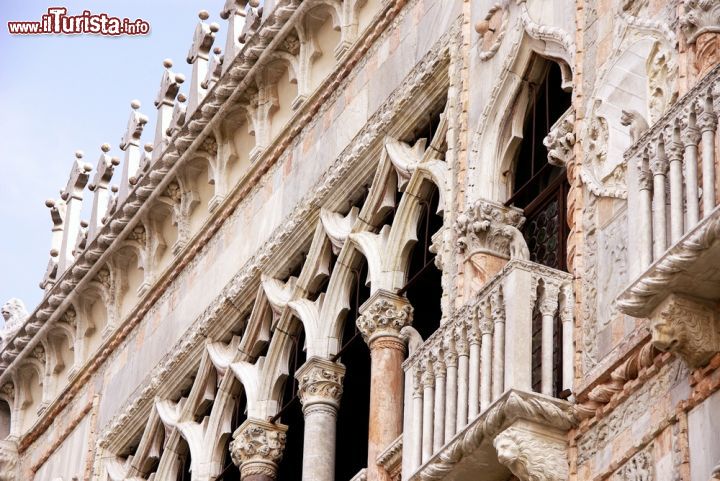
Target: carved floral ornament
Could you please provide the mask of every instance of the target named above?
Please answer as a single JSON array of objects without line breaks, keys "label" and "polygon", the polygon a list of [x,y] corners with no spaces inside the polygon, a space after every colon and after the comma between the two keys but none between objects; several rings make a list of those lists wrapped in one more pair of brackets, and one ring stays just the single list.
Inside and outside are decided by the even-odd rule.
[{"label": "carved floral ornament", "polygon": [[343,389],[343,381],[345,372],[345,368],[342,364],[314,357],[305,362],[307,363],[299,369],[296,375],[299,382],[299,397],[304,408],[316,403],[330,404],[338,408]]},{"label": "carved floral ornament", "polygon": [[543,141],[543,143],[548,150],[548,162],[552,165],[562,167],[566,166],[573,157],[573,150],[576,140],[574,129],[575,127],[575,115],[574,110],[570,109],[557,121]]},{"label": "carved floral ornament", "polygon": [[287,426],[269,423],[264,421],[248,419],[238,429],[234,435],[234,439],[230,444],[230,452],[233,462],[240,467],[243,477],[254,474],[262,474],[275,479],[277,466],[281,460],[285,446]]},{"label": "carved floral ornament", "polygon": [[499,3],[495,3],[490,9],[482,20],[478,22],[475,28],[476,32],[480,35],[479,49],[480,53],[479,57],[481,61],[486,61],[494,57],[503,41],[505,35],[509,17],[508,12],[507,5]]},{"label": "carved floral ornament", "polygon": [[467,210],[458,216],[455,225],[455,229],[458,236],[457,244],[461,252],[471,255],[478,252],[487,253],[505,258],[529,259],[529,250],[519,229],[524,222],[524,218],[518,209],[507,207],[487,200],[479,200]]},{"label": "carved floral ornament", "polygon": [[413,313],[413,308],[406,299],[386,291],[378,291],[375,295],[368,300],[361,308],[361,314],[356,321],[358,328],[366,342],[370,342],[375,338],[382,336],[399,336],[400,330],[407,325],[411,325]]}]

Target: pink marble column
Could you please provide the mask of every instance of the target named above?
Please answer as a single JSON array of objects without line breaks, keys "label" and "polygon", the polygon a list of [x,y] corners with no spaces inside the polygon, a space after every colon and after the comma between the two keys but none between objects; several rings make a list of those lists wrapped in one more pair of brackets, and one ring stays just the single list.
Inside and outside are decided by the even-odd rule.
[{"label": "pink marble column", "polygon": [[388,291],[378,290],[361,308],[357,323],[358,327],[369,346],[371,355],[371,373],[367,481],[390,481],[390,475],[376,463],[377,456],[385,449],[402,433],[404,376],[402,365],[405,358],[406,347],[400,336],[400,330],[412,321],[412,307],[406,298],[398,296]]}]

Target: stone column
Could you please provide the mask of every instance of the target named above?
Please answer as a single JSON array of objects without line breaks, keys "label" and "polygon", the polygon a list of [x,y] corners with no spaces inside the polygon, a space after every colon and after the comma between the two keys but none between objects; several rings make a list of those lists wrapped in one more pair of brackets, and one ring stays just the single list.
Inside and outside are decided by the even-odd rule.
[{"label": "stone column", "polygon": [[334,481],[335,468],[336,421],[342,390],[342,385],[345,372],[345,368],[342,364],[316,357],[312,357],[295,373],[299,383],[299,396],[305,420],[302,481]]},{"label": "stone column", "polygon": [[683,0],[684,12],[680,17],[680,26],[685,36],[686,41],[694,55],[694,62],[699,78],[703,77],[709,70],[720,62],[720,24],[718,20],[720,16],[720,2],[702,2]]},{"label": "stone column", "polygon": [[376,457],[401,434],[403,419],[403,373],[402,364],[405,357],[405,345],[400,336],[401,328],[411,323],[413,310],[407,299],[385,290],[378,290],[360,308],[361,315],[357,318],[357,325],[370,349],[371,359],[370,416],[367,477],[368,481],[384,480],[389,481],[391,476],[376,464]]},{"label": "stone column", "polygon": [[276,479],[278,466],[281,460],[285,446],[287,426],[254,419],[247,419],[233,434],[233,440],[230,444],[230,452],[233,462],[240,468],[242,481],[271,481]]}]

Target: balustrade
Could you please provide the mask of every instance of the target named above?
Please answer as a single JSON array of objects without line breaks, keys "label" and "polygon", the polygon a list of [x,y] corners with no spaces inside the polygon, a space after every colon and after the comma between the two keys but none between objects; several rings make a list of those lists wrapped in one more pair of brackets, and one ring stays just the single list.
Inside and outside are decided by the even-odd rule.
[{"label": "balustrade", "polygon": [[[504,269],[481,289],[474,300],[457,318],[443,325],[408,357],[403,366],[406,375],[404,447],[406,459],[403,476],[404,480],[436,454],[469,424],[485,411],[509,389],[531,392],[534,378],[540,376],[541,394],[550,395],[571,388],[573,376],[572,319],[573,294],[570,275],[525,260],[511,260]],[[540,371],[533,373],[533,318],[541,320],[540,350],[542,356]],[[558,338],[562,339],[562,364],[556,365],[553,358],[554,344]],[[555,336],[556,318],[561,321],[562,334]]]}]

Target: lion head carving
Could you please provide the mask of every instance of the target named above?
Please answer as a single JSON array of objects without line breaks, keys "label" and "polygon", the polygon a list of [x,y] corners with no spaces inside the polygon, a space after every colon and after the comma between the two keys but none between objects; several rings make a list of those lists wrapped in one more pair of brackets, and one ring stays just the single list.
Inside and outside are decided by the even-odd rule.
[{"label": "lion head carving", "polygon": [[566,480],[568,476],[568,467],[565,455],[565,451],[561,445],[550,439],[546,440],[535,434],[514,428],[509,428],[502,432],[494,439],[493,443],[497,451],[499,462],[505,466],[521,481],[557,481]]},{"label": "lion head carving", "polygon": [[24,304],[20,299],[12,298],[3,305],[0,311],[1,312],[5,323],[0,335],[4,338],[11,336],[20,326],[28,316],[28,314]]}]

